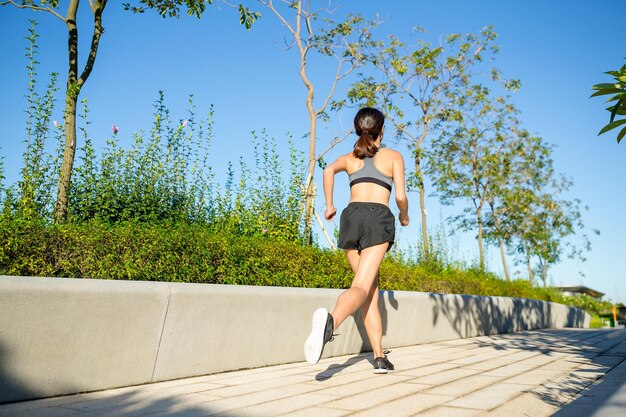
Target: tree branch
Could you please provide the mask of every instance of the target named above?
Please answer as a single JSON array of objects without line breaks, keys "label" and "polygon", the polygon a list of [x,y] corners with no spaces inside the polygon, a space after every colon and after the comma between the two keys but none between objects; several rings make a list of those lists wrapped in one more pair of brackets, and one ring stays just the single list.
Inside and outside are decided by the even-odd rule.
[{"label": "tree branch", "polygon": [[57,12],[50,7],[42,7],[34,5],[19,4],[12,0],[5,0],[7,1],[0,2],[0,6],[3,6],[9,4],[21,9],[29,9],[37,11],[45,11],[51,13],[65,23],[66,19]]},{"label": "tree branch", "polygon": [[327,149],[317,156],[316,160],[318,160],[318,161],[328,152],[338,144],[345,140],[346,138],[354,132],[354,130],[349,130],[342,138],[338,137],[335,137]]},{"label": "tree branch", "polygon": [[93,68],[95,61],[101,35],[104,31],[102,24],[102,13],[107,4],[107,0],[96,0],[94,14],[94,31],[93,33],[89,56],[82,73],[78,81],[79,86],[81,86],[85,83]]},{"label": "tree branch", "polygon": [[325,100],[323,104],[316,112],[317,115],[323,112],[328,104],[332,98],[337,85],[339,81],[355,69],[355,64],[352,65],[350,70],[340,76],[341,69],[345,61],[337,56],[334,52],[333,55],[337,58],[338,62],[335,78],[331,87],[330,91]]}]

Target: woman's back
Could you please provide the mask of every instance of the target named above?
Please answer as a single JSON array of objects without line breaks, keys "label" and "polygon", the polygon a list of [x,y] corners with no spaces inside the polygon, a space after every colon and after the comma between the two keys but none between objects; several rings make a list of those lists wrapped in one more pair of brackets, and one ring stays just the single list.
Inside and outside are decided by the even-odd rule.
[{"label": "woman's back", "polygon": [[[361,159],[357,158],[351,153],[345,155],[346,170],[351,180],[351,187],[350,202],[374,202],[386,205],[388,206],[391,193],[391,189],[386,186],[387,183],[390,186],[393,179],[393,167],[397,152],[384,148],[380,148],[374,157]],[[374,170],[373,175],[369,173],[371,166]],[[367,170],[367,176],[359,175]],[[355,176],[361,181],[354,181]]]}]

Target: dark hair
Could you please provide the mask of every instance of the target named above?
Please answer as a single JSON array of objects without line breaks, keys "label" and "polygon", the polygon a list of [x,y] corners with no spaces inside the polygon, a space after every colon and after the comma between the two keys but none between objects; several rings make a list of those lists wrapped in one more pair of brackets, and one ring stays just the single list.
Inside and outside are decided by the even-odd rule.
[{"label": "dark hair", "polygon": [[354,119],[354,125],[356,133],[359,137],[354,146],[353,155],[357,158],[362,159],[366,157],[372,157],[377,153],[378,149],[374,144],[381,133],[384,123],[384,116],[382,112],[373,108],[366,107],[358,111]]}]

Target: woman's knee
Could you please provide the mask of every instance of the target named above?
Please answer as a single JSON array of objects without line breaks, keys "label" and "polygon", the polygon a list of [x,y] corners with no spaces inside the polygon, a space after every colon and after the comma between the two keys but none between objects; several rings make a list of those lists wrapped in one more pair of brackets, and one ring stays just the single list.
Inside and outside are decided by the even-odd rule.
[{"label": "woman's knee", "polygon": [[354,295],[360,300],[361,304],[365,302],[368,298],[369,292],[364,286],[356,284],[353,283],[351,290],[352,290]]}]

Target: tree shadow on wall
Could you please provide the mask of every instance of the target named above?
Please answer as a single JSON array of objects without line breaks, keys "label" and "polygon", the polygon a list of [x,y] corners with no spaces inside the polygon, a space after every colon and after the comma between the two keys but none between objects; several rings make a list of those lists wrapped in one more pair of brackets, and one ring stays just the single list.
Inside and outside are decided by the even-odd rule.
[{"label": "tree shadow on wall", "polygon": [[22,381],[19,376],[11,369],[9,361],[10,353],[5,344],[0,339],[0,416],[3,415],[2,409],[2,405],[6,403],[28,399],[37,398],[42,396],[41,392],[28,386],[28,384]]},{"label": "tree shadow on wall", "polygon": [[[349,358],[344,362],[340,364],[335,363],[331,364],[323,371],[316,375],[316,381],[324,381],[331,378],[345,369],[363,360],[368,360],[373,366],[373,360],[368,352],[372,352],[372,347],[367,334],[363,321],[361,310],[360,309],[351,315],[354,319],[361,342],[360,353],[354,356]],[[381,315],[383,337],[386,335],[388,326],[388,307],[384,297],[386,293],[389,306],[395,310],[400,306],[395,296],[394,291],[386,290],[388,291],[379,291],[379,302],[378,304]]]},{"label": "tree shadow on wall", "polygon": [[[501,297],[490,297],[463,295],[436,294],[429,294],[432,307],[433,326],[437,326],[440,320],[446,320],[460,338],[515,332],[534,329],[555,327],[558,323],[553,322],[554,308],[552,303],[529,299]],[[584,323],[584,312],[570,308],[567,313],[565,327],[582,327]]]}]

